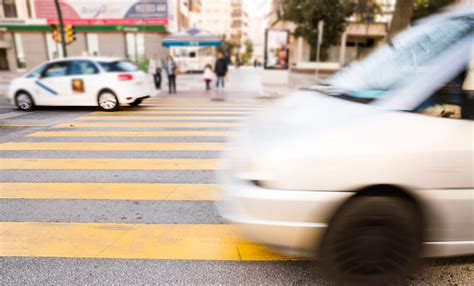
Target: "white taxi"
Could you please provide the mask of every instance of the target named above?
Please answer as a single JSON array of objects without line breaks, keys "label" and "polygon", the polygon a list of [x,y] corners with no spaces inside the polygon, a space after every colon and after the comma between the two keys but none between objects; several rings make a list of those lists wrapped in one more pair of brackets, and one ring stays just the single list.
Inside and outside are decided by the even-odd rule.
[{"label": "white taxi", "polygon": [[32,110],[37,106],[97,106],[103,110],[108,111],[115,111],[122,105],[138,106],[145,98],[157,96],[158,92],[154,86],[152,77],[139,70],[135,65],[127,60],[119,58],[93,57],[79,57],[73,58],[58,59],[42,64],[23,76],[15,79],[11,83],[8,90],[8,99],[21,110],[26,111]]}]

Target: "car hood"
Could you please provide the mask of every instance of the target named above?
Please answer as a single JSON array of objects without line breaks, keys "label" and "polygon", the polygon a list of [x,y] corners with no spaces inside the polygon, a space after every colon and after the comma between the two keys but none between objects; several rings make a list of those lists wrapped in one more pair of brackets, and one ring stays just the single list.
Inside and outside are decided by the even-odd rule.
[{"label": "car hood", "polygon": [[[245,170],[252,173],[256,168],[269,170],[268,164],[276,160],[284,160],[286,156],[293,156],[297,153],[304,156],[305,150],[297,148],[308,148],[307,142],[318,142],[320,138],[329,136],[330,132],[337,132],[341,130],[340,126],[348,128],[360,119],[371,116],[375,113],[381,113],[376,107],[335,98],[313,91],[299,91],[274,102],[247,119],[243,124],[234,140],[230,142],[228,152],[224,154],[223,169]],[[257,162],[267,165],[264,169],[256,166]]]},{"label": "car hood", "polygon": [[[240,130],[241,138],[245,138],[252,141],[269,142],[277,141],[283,144],[292,140],[298,140],[305,136],[318,136],[322,133],[330,132],[341,125],[352,124],[355,119],[361,119],[379,112],[377,108],[372,106],[348,101],[324,95],[314,91],[299,91],[273,103],[251,117],[245,122]],[[252,144],[258,144],[258,142],[252,142]]]}]

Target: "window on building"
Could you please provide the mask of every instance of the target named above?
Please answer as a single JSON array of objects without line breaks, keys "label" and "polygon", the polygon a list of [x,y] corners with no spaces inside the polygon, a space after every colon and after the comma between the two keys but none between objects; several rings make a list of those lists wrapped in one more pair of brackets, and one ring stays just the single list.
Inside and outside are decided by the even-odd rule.
[{"label": "window on building", "polygon": [[98,34],[94,33],[88,33],[86,34],[87,50],[89,55],[98,55],[99,53],[99,45]]},{"label": "window on building", "polygon": [[47,33],[46,35],[45,33],[47,47],[48,53],[48,59],[50,60],[60,58],[64,57],[63,56],[63,54],[62,49],[60,44],[55,42],[52,37],[52,35],[51,33]]},{"label": "window on building", "polygon": [[132,61],[137,63],[138,62],[145,59],[145,38],[143,33],[127,33],[126,36],[127,58]]},{"label": "window on building", "polygon": [[9,67],[7,53],[7,49],[3,48],[0,48],[0,70],[5,71],[9,70]]},{"label": "window on building", "polygon": [[16,7],[15,0],[3,0],[3,5],[4,14],[5,18],[16,18],[18,17]]},{"label": "window on building", "polygon": [[14,42],[17,65],[17,68],[20,69],[25,69],[26,67],[25,56],[21,34],[15,33],[14,36]]}]

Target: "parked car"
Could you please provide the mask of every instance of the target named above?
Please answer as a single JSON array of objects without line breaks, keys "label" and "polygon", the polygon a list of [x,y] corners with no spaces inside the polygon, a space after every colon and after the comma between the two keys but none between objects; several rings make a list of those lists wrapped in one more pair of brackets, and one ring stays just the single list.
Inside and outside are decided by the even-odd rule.
[{"label": "parked car", "polygon": [[380,285],[395,284],[413,269],[419,257],[474,255],[474,46],[474,14],[472,9],[456,9],[422,21],[383,46],[365,59],[346,68],[318,86],[296,92],[277,101],[249,119],[231,145],[223,160],[223,170],[219,175],[223,186],[217,206],[222,217],[237,224],[247,238],[267,245],[279,253],[320,259],[328,273],[342,285]]},{"label": "parked car", "polygon": [[8,94],[9,100],[21,110],[26,111],[32,110],[37,106],[97,106],[103,110],[108,111],[118,110],[119,106],[127,104],[133,106],[139,105],[145,98],[157,96],[158,92],[155,88],[151,77],[138,69],[134,64],[126,60],[118,58],[94,57],[78,57],[50,61],[35,68],[30,72],[12,81],[9,87]]}]

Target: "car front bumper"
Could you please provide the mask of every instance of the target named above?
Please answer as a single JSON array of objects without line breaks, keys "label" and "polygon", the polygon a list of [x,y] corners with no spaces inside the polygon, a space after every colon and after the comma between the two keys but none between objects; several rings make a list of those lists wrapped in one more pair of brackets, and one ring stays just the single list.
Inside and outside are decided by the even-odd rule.
[{"label": "car front bumper", "polygon": [[340,205],[354,194],[350,192],[316,191],[297,191],[277,190],[262,188],[251,182],[237,179],[228,173],[223,173],[221,177],[222,189],[219,193],[216,205],[219,213],[227,220],[237,224],[244,237],[253,241],[264,244],[275,250],[284,254],[306,257],[315,257],[320,243],[331,217]]}]

